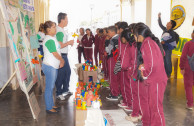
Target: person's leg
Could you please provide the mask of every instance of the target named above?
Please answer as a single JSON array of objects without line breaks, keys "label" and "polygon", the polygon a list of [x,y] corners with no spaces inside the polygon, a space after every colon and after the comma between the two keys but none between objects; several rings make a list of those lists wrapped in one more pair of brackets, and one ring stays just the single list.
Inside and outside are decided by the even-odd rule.
[{"label": "person's leg", "polygon": [[149,102],[148,90],[149,86],[147,84],[146,86],[144,82],[137,81],[138,87],[138,97],[140,110],[142,115],[142,120],[141,118],[143,126],[150,126],[151,121],[150,118],[150,110],[148,100]]},{"label": "person's leg", "polygon": [[56,105],[54,105],[53,96],[53,91],[55,83],[57,76],[57,74],[58,70],[50,66],[43,64],[42,67],[44,73],[46,78],[45,91],[45,98],[46,110],[50,110],[54,108],[52,107]]},{"label": "person's leg", "polygon": [[133,111],[131,115],[133,117],[139,117],[140,109],[138,97],[138,81],[135,81],[130,78],[130,80],[132,88],[132,100],[133,98],[132,105]]},{"label": "person's leg", "polygon": [[172,72],[172,61],[171,60],[172,50],[166,49],[165,50],[165,55],[164,59],[165,69],[167,76],[170,77]]},{"label": "person's leg", "polygon": [[84,60],[85,62],[86,59],[84,51],[84,49],[85,48],[81,47],[81,53],[83,54]]},{"label": "person's leg", "polygon": [[65,75],[65,77],[64,75],[65,80],[63,84],[63,87],[62,92],[64,93],[69,91],[69,85],[71,73],[71,71],[68,59],[67,55],[64,55],[63,58],[65,62],[64,68],[65,72],[64,70]]},{"label": "person's leg", "polygon": [[[127,100],[126,102],[127,96],[128,95],[130,94],[126,94],[126,87],[125,76],[125,72],[122,70],[121,69],[120,75],[121,77],[120,82],[120,86],[121,94],[123,98],[123,102],[126,106],[127,104]],[[129,80],[128,79],[128,81],[129,81]],[[121,107],[121,106],[120,105],[120,107]]]},{"label": "person's leg", "polygon": [[92,63],[93,66],[93,48],[89,48],[91,49],[88,49],[88,57],[89,59]]},{"label": "person's leg", "polygon": [[80,47],[78,47],[78,60],[80,64],[81,62],[81,58],[82,48]]},{"label": "person's leg", "polygon": [[56,89],[56,96],[62,95],[63,91],[62,89],[62,85],[63,85],[65,80],[64,75],[65,77],[65,73],[64,70],[65,72],[65,67],[60,68],[58,69],[58,73],[57,78],[55,83]]},{"label": "person's leg", "polygon": [[110,79],[111,90],[111,94],[114,96],[118,96],[120,92],[119,91],[118,77],[116,76],[119,76],[114,74],[114,69],[116,62],[112,56],[110,59],[110,77],[111,81]]},{"label": "person's leg", "polygon": [[88,50],[89,49],[85,48],[84,49],[85,60],[89,60],[88,57]]},{"label": "person's leg", "polygon": [[96,66],[98,66],[98,47],[95,46],[94,50],[94,54],[95,62]]},{"label": "person's leg", "polygon": [[194,83],[193,79],[194,77],[193,78],[194,74],[193,76],[193,70],[192,72],[190,68],[189,67],[191,66],[187,66],[185,70],[184,79],[184,85],[185,91],[187,102],[187,107],[193,107],[193,98],[192,87]]},{"label": "person's leg", "polygon": [[165,120],[163,110],[163,101],[164,93],[166,86],[166,82],[160,82],[154,81],[154,83],[150,84],[149,87],[149,103],[151,118],[151,126],[165,126]]}]

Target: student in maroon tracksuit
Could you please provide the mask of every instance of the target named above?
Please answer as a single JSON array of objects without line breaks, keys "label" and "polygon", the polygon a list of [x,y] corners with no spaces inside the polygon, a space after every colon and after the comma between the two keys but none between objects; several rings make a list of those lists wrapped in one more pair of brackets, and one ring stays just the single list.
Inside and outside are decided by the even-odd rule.
[{"label": "student in maroon tracksuit", "polygon": [[104,45],[103,46],[103,52],[104,50],[103,54],[104,52],[103,57],[103,64],[104,78],[106,80],[108,80],[109,76],[108,71],[108,57],[106,52],[105,49],[108,45],[109,41],[109,38],[107,34],[108,34],[108,32],[107,28],[104,28],[103,30],[104,38],[104,42],[103,40]]},{"label": "student in maroon tracksuit", "polygon": [[111,26],[109,27],[108,28],[108,36],[111,38],[109,43],[107,47],[106,48],[106,52],[109,58],[108,59],[108,64],[109,78],[110,86],[111,94],[105,98],[109,99],[107,100],[118,100],[118,96],[120,92],[119,91],[119,87],[118,83],[119,83],[117,79],[117,75],[114,74],[114,69],[116,62],[114,58],[113,57],[113,53],[117,48],[118,44],[118,40],[119,36],[117,33],[117,30],[115,26]]},{"label": "student in maroon tracksuit", "polygon": [[191,66],[189,64],[188,60],[188,56],[190,57],[194,56],[194,32],[193,30],[192,36],[192,40],[186,43],[184,46],[180,60],[180,66],[179,64],[181,71],[182,75],[183,73],[184,79],[184,85],[186,94],[187,104],[187,109],[192,110],[193,110],[193,98],[192,87],[194,84],[194,71],[192,71]]},{"label": "student in maroon tracksuit", "polygon": [[94,49],[94,53],[95,63],[97,67],[98,65],[98,61],[99,47],[99,32],[100,28],[97,28],[96,31],[95,39],[94,44],[95,45]]},{"label": "student in maroon tracksuit", "polygon": [[[165,120],[163,110],[163,99],[164,93],[167,83],[168,78],[165,72],[164,63],[163,56],[164,58],[164,51],[160,42],[159,43],[159,39],[154,36],[148,26],[143,23],[137,23],[134,28],[134,33],[135,39],[137,43],[141,43],[140,49],[138,49],[137,61],[138,67],[138,79],[142,81],[143,81],[144,89],[142,90],[147,91],[148,99],[148,103],[149,107],[145,106],[144,107],[141,103],[140,105],[142,112],[143,117],[141,118],[147,118],[147,122],[143,122],[143,126],[165,126]],[[150,118],[149,115],[143,115],[148,113],[144,113],[146,112],[150,112]]]},{"label": "student in maroon tracksuit", "polygon": [[103,59],[104,49],[105,44],[104,41],[105,43],[105,38],[103,34],[103,29],[99,29],[99,38],[98,36],[99,42],[99,50],[98,48],[99,52],[99,61],[101,61],[101,64],[98,65],[101,66],[102,69],[102,63]]},{"label": "student in maroon tracksuit", "polygon": [[93,64],[93,50],[92,43],[93,45],[95,38],[94,40],[94,36],[91,34],[91,30],[90,29],[86,29],[86,33],[83,37],[81,41],[83,43],[84,47],[84,52],[86,60],[88,60],[92,62]]}]

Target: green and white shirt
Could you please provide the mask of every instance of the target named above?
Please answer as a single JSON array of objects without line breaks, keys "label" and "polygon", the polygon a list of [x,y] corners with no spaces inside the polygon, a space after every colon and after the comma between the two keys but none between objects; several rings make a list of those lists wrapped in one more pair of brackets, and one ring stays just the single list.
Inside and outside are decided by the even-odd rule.
[{"label": "green and white shirt", "polygon": [[42,45],[42,41],[43,42],[45,37],[45,33],[39,31],[37,34],[37,37],[40,45]]},{"label": "green and white shirt", "polygon": [[60,61],[56,58],[55,57],[55,56],[51,53],[56,52],[60,55],[61,55],[60,49],[60,45],[56,39],[56,38],[49,35],[46,35],[44,40],[43,42],[43,46],[44,56],[43,63],[50,66],[55,67],[53,68],[58,69],[60,64]]},{"label": "green and white shirt", "polygon": [[[57,30],[56,39],[60,42],[66,43],[68,40],[68,35],[66,31],[62,28],[58,26],[57,25]],[[61,49],[61,53],[66,53],[67,55],[68,51],[68,46],[65,47]]]}]

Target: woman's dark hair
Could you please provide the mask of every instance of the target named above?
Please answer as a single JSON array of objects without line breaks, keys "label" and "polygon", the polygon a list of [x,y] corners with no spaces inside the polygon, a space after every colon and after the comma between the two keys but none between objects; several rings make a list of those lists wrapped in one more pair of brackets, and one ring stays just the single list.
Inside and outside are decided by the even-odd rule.
[{"label": "woman's dark hair", "polygon": [[39,27],[39,32],[43,30],[44,30],[44,23],[41,23]]},{"label": "woman's dark hair", "polygon": [[128,28],[131,32],[133,30],[135,25],[137,24],[135,23],[133,23],[129,25]]},{"label": "woman's dark hair", "polygon": [[58,23],[61,23],[61,20],[66,18],[67,14],[66,13],[62,13],[62,12],[58,14]]},{"label": "woman's dark hair", "polygon": [[51,21],[46,21],[44,24],[44,30],[45,34],[49,33],[47,31],[48,28],[51,28],[54,23],[56,26],[56,23]]},{"label": "woman's dark hair", "polygon": [[[164,51],[162,46],[158,38],[156,37],[155,36],[151,31],[149,27],[143,23],[138,23],[134,26],[133,31],[135,36],[136,34],[137,38],[139,35],[142,35],[144,38],[151,37],[151,39],[155,41],[159,47],[162,54],[164,57]],[[137,50],[138,48],[137,60],[138,78],[141,82],[143,78],[141,76],[141,71],[139,71],[139,65],[143,64],[143,60],[142,55],[140,49],[142,44],[141,42],[137,42]]]},{"label": "woman's dark hair", "polygon": [[116,23],[115,22],[114,26],[118,26],[121,22],[120,21]]},{"label": "woman's dark hair", "polygon": [[128,27],[128,23],[126,22],[120,22],[118,25],[118,29],[123,29],[124,30]]},{"label": "woman's dark hair", "polygon": [[[128,29],[125,30],[121,33],[121,38],[123,37],[124,38],[125,38],[130,45],[131,47],[132,45],[132,43],[136,41],[135,40],[134,36],[130,30]],[[123,39],[121,39],[121,40],[122,40]]]}]

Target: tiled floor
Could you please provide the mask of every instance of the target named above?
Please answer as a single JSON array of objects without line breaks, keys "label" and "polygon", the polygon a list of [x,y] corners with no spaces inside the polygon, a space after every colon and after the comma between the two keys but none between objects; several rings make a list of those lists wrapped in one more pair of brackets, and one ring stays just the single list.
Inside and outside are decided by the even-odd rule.
[{"label": "tiled floor", "polygon": [[[0,126],[74,126],[73,96],[68,97],[64,102],[57,101],[57,105],[61,106],[61,110],[58,114],[50,115],[46,114],[45,109],[44,99],[43,95],[37,85],[34,88],[36,96],[40,106],[41,110],[38,120],[34,120],[31,113],[27,100],[23,92],[19,89],[16,91],[12,91],[10,87],[7,87],[5,91],[0,95]],[[164,100],[164,111],[166,122],[166,126],[194,126],[194,111],[189,111],[185,109],[186,102],[185,97],[185,93],[182,79],[178,80],[171,79],[168,83],[165,93]],[[103,88],[100,94],[102,99],[103,104],[102,109],[108,110],[109,109],[118,109],[117,102],[111,102],[106,100],[105,98],[109,93],[108,89]],[[69,53],[75,55],[69,55],[70,59],[70,63],[72,67],[77,61],[76,49],[72,48]],[[73,92],[75,90],[75,86],[77,81],[77,77],[75,73],[72,68],[72,75],[70,84],[70,88]],[[137,124],[139,126],[142,124]]]}]

